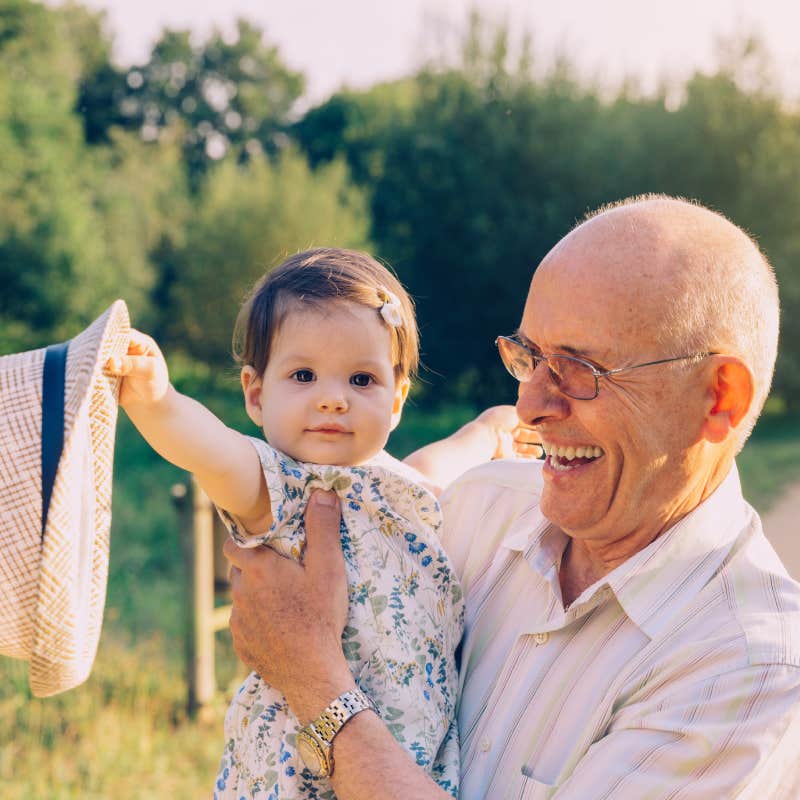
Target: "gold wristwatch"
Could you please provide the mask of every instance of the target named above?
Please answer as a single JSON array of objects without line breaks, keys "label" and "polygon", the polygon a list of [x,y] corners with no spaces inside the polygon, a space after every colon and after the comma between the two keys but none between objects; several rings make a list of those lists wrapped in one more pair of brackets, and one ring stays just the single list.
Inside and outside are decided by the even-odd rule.
[{"label": "gold wristwatch", "polygon": [[334,737],[349,720],[361,711],[370,710],[378,713],[374,702],[361,690],[356,689],[342,694],[333,700],[314,721],[305,726],[297,733],[296,740],[297,750],[304,764],[315,777],[330,777],[334,770],[332,747]]}]

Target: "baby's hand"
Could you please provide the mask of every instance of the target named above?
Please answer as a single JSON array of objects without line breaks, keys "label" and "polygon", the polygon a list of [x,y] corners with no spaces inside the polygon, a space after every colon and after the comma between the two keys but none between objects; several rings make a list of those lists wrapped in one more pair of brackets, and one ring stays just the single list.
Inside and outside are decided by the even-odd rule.
[{"label": "baby's hand", "polygon": [[109,359],[106,365],[106,370],[109,374],[123,377],[120,389],[120,404],[123,408],[130,405],[148,405],[159,402],[166,394],[169,387],[169,375],[165,360],[154,340],[141,332],[131,329],[127,355]]},{"label": "baby's hand", "polygon": [[537,431],[521,423],[516,413],[515,407],[510,405],[493,406],[480,414],[473,423],[487,428],[496,439],[496,449],[493,458],[510,458],[515,457],[538,458],[542,455],[541,439]]}]

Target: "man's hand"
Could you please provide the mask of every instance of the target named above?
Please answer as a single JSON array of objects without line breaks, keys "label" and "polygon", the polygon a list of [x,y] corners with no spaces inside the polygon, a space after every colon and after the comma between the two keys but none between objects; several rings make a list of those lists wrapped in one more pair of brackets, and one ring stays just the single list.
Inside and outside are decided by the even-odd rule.
[{"label": "man's hand", "polygon": [[119,400],[121,406],[126,409],[133,404],[146,405],[156,403],[164,398],[169,388],[169,376],[166,362],[156,342],[150,337],[136,330],[131,330],[128,350],[126,355],[109,359],[106,365],[106,371],[110,374],[122,377]]},{"label": "man's hand", "polygon": [[225,543],[224,551],[231,564],[230,574],[233,602],[230,624],[234,647],[240,658],[272,686],[284,694],[294,712],[303,723],[316,718],[329,702],[343,692],[354,688],[355,684],[343,654],[341,638],[347,618],[348,596],[344,562],[340,541],[340,507],[335,493],[314,491],[309,499],[306,514],[307,543],[302,564],[287,559],[268,548],[243,549],[230,539]]}]

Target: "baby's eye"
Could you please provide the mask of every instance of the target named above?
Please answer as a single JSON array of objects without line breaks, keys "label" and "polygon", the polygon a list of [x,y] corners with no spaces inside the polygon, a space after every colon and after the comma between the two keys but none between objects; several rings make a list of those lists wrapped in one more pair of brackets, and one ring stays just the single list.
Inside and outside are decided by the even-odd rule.
[{"label": "baby's eye", "polygon": [[314,374],[311,370],[305,369],[301,369],[292,373],[291,377],[295,380],[300,383],[305,383],[314,381]]},{"label": "baby's eye", "polygon": [[372,376],[366,373],[357,373],[352,375],[350,379],[350,383],[354,386],[364,388],[370,385],[374,380]]}]

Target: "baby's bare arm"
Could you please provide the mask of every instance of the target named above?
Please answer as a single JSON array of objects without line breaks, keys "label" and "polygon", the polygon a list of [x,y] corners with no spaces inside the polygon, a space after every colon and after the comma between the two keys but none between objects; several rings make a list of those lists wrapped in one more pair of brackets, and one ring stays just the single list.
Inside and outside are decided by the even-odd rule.
[{"label": "baby's bare arm", "polygon": [[506,458],[515,456],[538,457],[540,453],[539,445],[540,439],[538,434],[530,428],[521,424],[512,405],[504,405],[489,408],[448,437],[423,447],[409,455],[404,461],[426,476],[436,490],[442,490],[460,475],[472,467],[496,458]]},{"label": "baby's bare arm", "polygon": [[127,355],[119,359],[112,359],[107,366],[108,372],[121,376],[120,403],[141,434],[156,451],[170,462],[193,473],[213,502],[237,516],[247,529],[253,531],[265,530],[271,522],[268,492],[256,451],[243,435],[228,427],[200,403],[176,391],[170,383],[166,363],[154,339],[133,330]]}]

